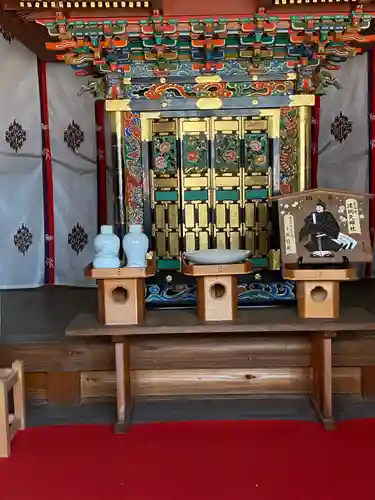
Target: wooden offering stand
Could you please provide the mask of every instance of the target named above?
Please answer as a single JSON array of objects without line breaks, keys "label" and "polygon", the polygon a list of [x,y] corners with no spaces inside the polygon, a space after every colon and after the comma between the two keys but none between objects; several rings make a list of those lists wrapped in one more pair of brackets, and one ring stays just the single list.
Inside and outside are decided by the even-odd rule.
[{"label": "wooden offering stand", "polygon": [[184,259],[182,269],[183,273],[197,278],[197,293],[198,315],[199,319],[206,322],[211,321],[230,321],[236,319],[238,307],[237,290],[237,275],[247,274],[252,270],[252,266],[250,262],[221,265],[202,265],[188,264]]},{"label": "wooden offering stand", "polygon": [[369,232],[369,216],[367,199],[372,196],[327,189],[315,189],[296,193],[274,197],[278,204],[281,251],[281,259],[285,267],[283,273],[284,279],[296,281],[298,311],[300,318],[319,319],[326,318],[333,319],[339,317],[339,293],[340,281],[357,279],[355,268],[350,268],[349,263],[359,263],[372,262],[373,256]]},{"label": "wooden offering stand", "polygon": [[284,279],[289,280],[296,281],[296,290],[298,313],[301,318],[319,319],[326,318],[338,318],[340,313],[340,281],[353,280],[357,278],[355,268],[325,268],[315,269],[301,268],[289,265],[284,268],[283,275]]},{"label": "wooden offering stand", "polygon": [[147,260],[147,266],[143,268],[134,268],[122,267],[115,269],[94,269],[90,263],[85,269],[84,274],[86,278],[96,279],[98,283],[98,318],[99,322],[105,325],[128,325],[139,324],[143,322],[145,317],[145,301],[144,297],[145,283],[145,278],[149,277],[154,275],[156,270],[154,253],[152,252]]},{"label": "wooden offering stand", "polygon": [[299,317],[309,325],[328,325],[321,331],[311,331],[312,403],[325,428],[330,429],[334,428],[332,400],[332,339],[340,329],[333,326],[340,319],[340,281],[357,279],[356,270],[349,264],[371,262],[373,258],[369,230],[368,195],[323,189],[314,189],[272,198],[278,203],[281,257],[284,266],[283,279],[296,281],[296,292]]},{"label": "wooden offering stand", "polygon": [[[303,268],[299,266],[286,265],[283,271],[283,279],[296,281],[296,290],[298,313],[300,318],[310,319],[333,320],[340,318],[340,281],[357,279],[355,268]],[[311,402],[319,419],[327,430],[335,429],[335,421],[333,417],[332,392],[332,339],[337,333],[327,329],[327,331],[311,333],[312,394]]]}]

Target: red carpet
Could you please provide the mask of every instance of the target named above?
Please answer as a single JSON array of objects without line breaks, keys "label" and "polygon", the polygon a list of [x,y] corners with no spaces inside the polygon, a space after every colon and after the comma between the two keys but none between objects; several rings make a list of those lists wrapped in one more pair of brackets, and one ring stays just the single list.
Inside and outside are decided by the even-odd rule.
[{"label": "red carpet", "polygon": [[244,421],[240,422],[200,422],[135,425],[128,435],[115,436],[109,426],[76,426],[29,429],[16,436],[10,460],[0,460],[0,500],[7,500],[215,500],[375,500],[375,420],[360,420],[341,424],[336,432],[325,432],[318,424],[303,422]]}]

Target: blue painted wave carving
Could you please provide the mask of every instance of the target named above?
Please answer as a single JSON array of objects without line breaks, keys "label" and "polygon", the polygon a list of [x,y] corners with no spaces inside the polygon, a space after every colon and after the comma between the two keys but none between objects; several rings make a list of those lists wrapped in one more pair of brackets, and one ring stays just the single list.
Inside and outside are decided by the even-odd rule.
[{"label": "blue painted wave carving", "polygon": [[171,287],[167,285],[148,285],[146,288],[146,303],[162,305],[175,305],[179,304],[184,305],[196,305],[196,287],[193,285],[178,285],[174,287]]},{"label": "blue painted wave carving", "polygon": [[[280,302],[295,300],[295,286],[294,282],[282,281],[281,282],[263,283],[258,282],[248,283],[239,283],[237,288],[238,298],[239,305],[269,305]],[[174,286],[153,284],[146,286],[146,303],[151,305],[166,306],[178,305],[185,306],[192,306],[196,305],[197,298],[195,285],[189,285],[183,284]]]},{"label": "blue painted wave carving", "polygon": [[239,284],[237,288],[238,294],[238,301],[240,305],[251,305],[251,303],[257,303],[253,305],[258,305],[261,303],[269,304],[284,301],[295,300],[295,286],[294,282],[282,281],[284,282],[261,283]]}]

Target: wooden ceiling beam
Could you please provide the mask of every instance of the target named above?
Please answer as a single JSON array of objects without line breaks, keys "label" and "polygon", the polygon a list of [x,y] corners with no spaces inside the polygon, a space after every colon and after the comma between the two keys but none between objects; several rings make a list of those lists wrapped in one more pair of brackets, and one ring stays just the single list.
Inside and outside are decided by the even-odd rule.
[{"label": "wooden ceiling beam", "polygon": [[[56,14],[55,10],[37,9],[19,9],[19,0],[0,0],[0,24],[5,32],[9,33],[39,57],[42,61],[55,62],[57,52],[46,50],[45,42],[54,40],[48,34],[47,29],[33,21],[39,19],[54,18]],[[150,0],[151,5],[149,9],[140,8],[134,9],[129,8],[117,9],[100,9],[94,8],[71,10],[66,13],[68,17],[75,18],[83,17],[104,18],[126,17],[130,18],[147,17],[152,15],[152,10],[158,10],[168,15],[168,7],[173,4],[182,3],[175,0]],[[254,4],[260,3],[267,6],[267,14],[283,16],[287,17],[298,12],[302,15],[306,14],[321,13],[324,8],[336,13],[349,13],[352,7],[344,3],[334,4],[314,4],[282,5],[276,6],[272,4],[272,0],[252,0]],[[361,34],[365,35],[375,35],[375,21],[372,21],[370,28]],[[365,12],[375,15],[375,3],[365,5]],[[366,51],[372,44],[360,44]],[[199,0],[190,0],[192,4]],[[214,0],[218,3],[225,0]]]},{"label": "wooden ceiling beam", "polygon": [[47,30],[41,26],[34,23],[29,23],[24,21],[14,12],[4,11],[0,6],[0,24],[5,32],[9,33],[43,61],[50,62],[56,62],[56,53],[52,51],[47,50],[45,46],[45,42],[50,40]]},{"label": "wooden ceiling beam", "polygon": [[[110,9],[112,8],[104,9],[86,8],[88,9],[78,9],[64,10],[64,13],[68,19],[83,18],[81,19],[90,18],[107,19],[126,18],[148,18],[151,14],[151,10],[141,9]],[[31,11],[25,9],[25,11],[19,11],[27,21],[31,21],[42,20],[51,18],[55,19],[56,15],[56,10],[46,9],[35,10]]]},{"label": "wooden ceiling beam", "polygon": [[[296,16],[313,15],[315,14],[319,16],[324,15],[350,15],[355,8],[352,3],[342,2],[333,3],[319,2],[315,3],[291,4],[284,4],[276,5],[272,4],[267,8],[266,15],[279,16],[287,16],[285,17]],[[374,10],[374,5],[370,5],[366,4],[363,9],[365,14],[372,14]]]}]

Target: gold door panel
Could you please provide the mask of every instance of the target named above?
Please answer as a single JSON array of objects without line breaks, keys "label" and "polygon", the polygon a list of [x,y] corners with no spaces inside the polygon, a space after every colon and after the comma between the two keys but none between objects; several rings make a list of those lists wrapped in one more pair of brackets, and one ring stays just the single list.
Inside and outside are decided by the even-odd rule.
[{"label": "gold door panel", "polygon": [[175,120],[154,120],[152,123],[152,145],[150,177],[151,187],[151,203],[153,224],[152,228],[155,241],[155,249],[157,257],[164,259],[167,258],[177,258],[180,254],[181,250],[180,239],[180,203],[179,186],[180,180],[177,150],[178,146],[176,124]]},{"label": "gold door panel", "polygon": [[260,119],[255,117],[251,119],[245,119],[243,133],[244,141],[243,154],[244,152],[243,165],[242,188],[244,199],[244,211],[245,215],[242,228],[245,239],[245,248],[251,251],[251,255],[257,257],[263,257],[267,255],[269,244],[269,209],[267,200],[272,191],[271,176],[272,171],[269,159],[269,136],[268,132],[270,124],[268,119]]},{"label": "gold door panel", "polygon": [[187,118],[179,120],[181,163],[180,168],[181,190],[182,229],[184,249],[188,251],[199,249],[206,249],[210,247],[211,239],[211,232],[210,215],[211,205],[210,190],[209,137],[210,119]]},{"label": "gold door panel", "polygon": [[213,246],[222,249],[238,249],[242,246],[241,221],[242,192],[241,191],[241,118],[230,118],[216,118],[212,119],[212,169],[211,182],[213,214]]},{"label": "gold door panel", "polygon": [[143,129],[148,131],[147,139],[151,144],[150,186],[151,191],[152,228],[156,253],[159,259],[176,259],[181,252],[209,248],[249,249],[253,257],[266,257],[269,247],[269,209],[267,200],[271,192],[272,166],[269,159],[269,136],[270,118],[262,116],[249,118],[233,117],[161,119],[141,118],[147,121],[147,126],[143,123]]}]

